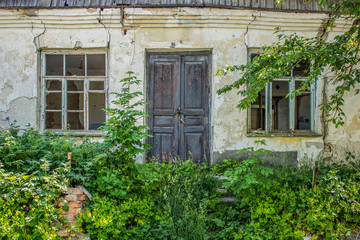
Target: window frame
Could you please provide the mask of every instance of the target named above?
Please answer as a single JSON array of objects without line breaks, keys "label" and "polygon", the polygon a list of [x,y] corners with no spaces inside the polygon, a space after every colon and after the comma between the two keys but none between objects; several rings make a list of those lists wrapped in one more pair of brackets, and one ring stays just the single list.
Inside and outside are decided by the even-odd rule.
[{"label": "window frame", "polygon": [[[68,132],[84,134],[82,133],[94,133],[95,135],[103,131],[96,129],[89,129],[89,113],[89,93],[103,93],[105,97],[105,108],[109,107],[109,57],[108,50],[100,49],[75,50],[73,49],[48,49],[45,51],[41,51],[40,56],[40,63],[41,107],[40,129],[43,131],[50,131],[62,133]],[[61,129],[46,129],[46,112],[60,112],[60,111],[46,109],[46,95],[49,93],[61,93],[61,125]],[[79,81],[83,81],[83,110],[69,110],[67,106],[68,102],[67,95],[69,93],[67,90],[67,80]],[[66,55],[84,55],[84,67],[85,71],[84,76],[66,76]],[[105,76],[88,76],[87,61],[87,55],[92,55],[95,54],[105,54]],[[62,75],[46,75],[46,55],[62,55],[63,59],[63,71]],[[83,112],[84,116],[84,127],[81,129],[68,129],[68,120],[67,118],[68,112]],[[46,80],[57,80],[61,81],[61,90],[46,90]],[[96,81],[104,83],[104,90],[90,90],[90,82],[96,82]],[[107,115],[105,113],[105,121],[108,119]]]},{"label": "window frame", "polygon": [[[272,86],[273,82],[268,83],[264,89],[265,95],[265,123],[264,130],[251,130],[251,104],[247,111],[247,116],[248,120],[247,123],[248,133],[262,134],[263,133],[279,134],[286,133],[315,133],[315,122],[316,98],[316,83],[312,83],[310,86],[310,130],[299,129],[295,129],[296,120],[295,117],[296,102],[295,98],[288,97],[289,101],[289,130],[281,130],[273,129],[273,123],[274,119],[272,117],[272,106],[268,104],[272,102]],[[289,82],[288,86],[290,91],[295,88],[296,81],[305,81],[307,77],[301,76],[293,76],[293,72],[292,70],[290,76],[286,77],[277,78],[272,81],[285,81]],[[250,50],[248,53],[248,61],[250,62],[253,54],[262,54],[257,50]]]}]

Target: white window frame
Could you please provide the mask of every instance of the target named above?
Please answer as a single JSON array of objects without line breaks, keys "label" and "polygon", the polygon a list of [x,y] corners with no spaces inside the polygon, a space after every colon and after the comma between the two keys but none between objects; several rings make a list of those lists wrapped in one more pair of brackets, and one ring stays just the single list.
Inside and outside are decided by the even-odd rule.
[{"label": "white window frame", "polygon": [[[300,133],[309,133],[314,132],[315,126],[315,121],[316,95],[316,84],[312,83],[310,86],[310,130],[305,130],[295,129],[295,98],[288,97],[289,101],[289,130],[280,130],[272,129],[273,122],[272,115],[272,106],[268,104],[272,102],[272,82],[266,84],[265,91],[265,123],[264,130],[251,130],[251,104],[248,110],[247,114],[248,118],[247,124],[248,129],[248,133],[293,133],[291,132]],[[305,81],[307,77],[293,76],[293,72],[292,70],[289,77],[276,78],[272,81],[285,81],[289,82],[289,93],[295,88],[295,81]],[[249,51],[248,56],[248,61],[251,61],[252,54],[261,54],[258,50],[256,51]]]},{"label": "white window frame", "polygon": [[[109,55],[107,50],[100,49],[84,50],[85,49],[77,50],[61,50],[56,49],[50,50],[42,51],[40,56],[41,58],[41,80],[41,117],[40,128],[42,131],[65,132],[69,131],[72,132],[103,132],[99,130],[89,130],[89,93],[105,93],[105,108],[109,107],[108,85],[109,73]],[[105,54],[105,76],[87,76],[87,70],[84,76],[66,76],[66,59],[65,55],[90,55],[93,54]],[[69,130],[67,124],[67,113],[73,111],[67,109],[67,80],[84,81],[83,91],[84,99],[84,110],[72,110],[75,112],[84,111],[84,129],[73,129]],[[61,104],[61,129],[46,129],[46,112],[60,112],[55,110],[46,110],[46,94],[50,92],[55,93],[57,92],[62,94]],[[63,55],[63,76],[46,76],[46,55]],[[61,90],[56,90],[48,91],[45,84],[46,80],[57,80],[61,81]],[[104,90],[90,90],[90,81],[99,81],[104,82]],[[84,57],[84,68],[87,69],[87,57]],[[107,120],[107,116],[105,113],[105,120]]]}]

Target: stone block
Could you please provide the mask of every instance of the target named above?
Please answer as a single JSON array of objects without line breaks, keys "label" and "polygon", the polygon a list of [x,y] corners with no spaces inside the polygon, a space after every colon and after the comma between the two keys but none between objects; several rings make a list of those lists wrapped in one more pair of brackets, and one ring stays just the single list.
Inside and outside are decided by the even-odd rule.
[{"label": "stone block", "polygon": [[80,201],[76,201],[74,202],[69,202],[69,208],[81,208],[82,206],[82,202]]},{"label": "stone block", "polygon": [[79,213],[81,212],[81,208],[71,208],[67,211],[63,210],[61,212],[62,215],[75,214]]},{"label": "stone block", "polygon": [[67,201],[70,202],[74,202],[78,201],[78,196],[76,195],[67,195],[63,198]]},{"label": "stone block", "polygon": [[78,195],[78,200],[81,201],[87,201],[88,199],[86,195],[84,194],[80,195]]},{"label": "stone block", "polygon": [[82,195],[83,193],[83,192],[82,188],[68,188],[66,192],[64,193],[71,195]]}]

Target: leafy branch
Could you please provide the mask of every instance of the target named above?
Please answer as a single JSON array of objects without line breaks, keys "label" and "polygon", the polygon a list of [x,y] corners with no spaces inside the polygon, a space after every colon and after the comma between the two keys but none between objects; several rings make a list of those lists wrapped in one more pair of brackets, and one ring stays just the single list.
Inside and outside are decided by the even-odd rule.
[{"label": "leafy branch", "polygon": [[[358,85],[360,82],[360,69],[356,68],[359,62],[360,24],[360,0],[343,0],[339,1],[327,0],[320,0],[319,5],[323,7],[328,3],[328,8],[331,12],[328,19],[324,24],[324,29],[330,29],[334,24],[336,20],[345,16],[352,24],[347,31],[334,37],[332,41],[325,41],[324,34],[319,37],[306,38],[295,33],[288,35],[281,32],[278,27],[275,32],[278,37],[277,42],[262,47],[262,55],[255,57],[253,61],[242,65],[226,66],[219,70],[217,74],[222,77],[230,72],[242,71],[242,76],[230,84],[225,86],[217,91],[218,94],[222,94],[236,88],[240,97],[237,107],[241,109],[245,109],[249,107],[251,103],[255,102],[260,91],[265,88],[266,84],[273,81],[274,79],[289,75],[291,71],[298,67],[301,62],[307,62],[311,63],[311,67],[307,71],[307,75],[306,79],[299,89],[295,89],[289,93],[290,97],[301,94],[301,90],[305,90],[310,88],[310,84],[315,83],[326,73],[330,70],[332,77],[328,81],[335,85],[336,91],[330,96],[328,101],[320,105],[321,109],[326,109],[327,113],[327,119],[335,124],[336,128],[344,124],[345,114],[343,110],[344,100],[344,94],[355,89],[357,95],[359,92]],[[278,0],[277,3],[281,3],[283,0]]]}]

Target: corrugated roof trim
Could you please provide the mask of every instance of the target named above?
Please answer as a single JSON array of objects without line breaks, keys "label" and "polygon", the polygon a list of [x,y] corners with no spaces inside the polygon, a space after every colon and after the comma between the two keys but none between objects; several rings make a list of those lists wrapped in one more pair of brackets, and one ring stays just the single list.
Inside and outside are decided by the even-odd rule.
[{"label": "corrugated roof trim", "polygon": [[324,9],[318,6],[316,1],[312,1],[305,4],[306,0],[284,0],[283,4],[277,6],[274,0],[0,0],[0,8],[61,8],[104,8],[124,6],[124,5],[134,7],[210,7],[233,8],[263,9],[293,11],[326,11],[326,8]]}]

